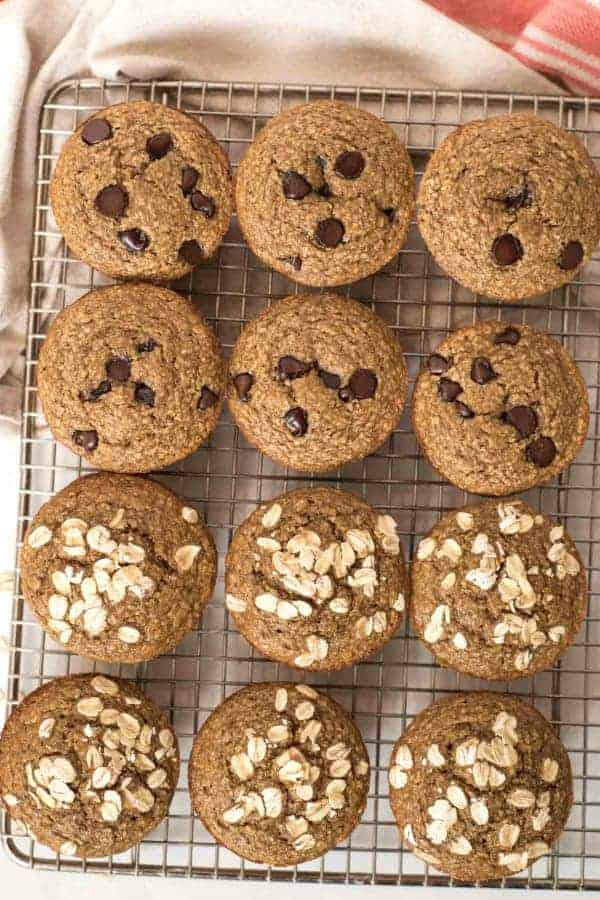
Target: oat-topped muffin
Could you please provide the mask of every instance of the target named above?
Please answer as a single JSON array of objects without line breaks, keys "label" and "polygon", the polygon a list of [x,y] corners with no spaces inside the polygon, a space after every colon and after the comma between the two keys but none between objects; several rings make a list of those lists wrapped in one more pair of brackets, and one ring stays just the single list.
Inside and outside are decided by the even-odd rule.
[{"label": "oat-topped muffin", "polygon": [[390,801],[404,844],[419,858],[462,882],[502,878],[519,872],[550,851],[566,823],[574,797],[569,757],[554,728],[535,708],[514,696],[488,693],[458,694],[432,704],[417,716],[393,748],[389,773]]},{"label": "oat-topped muffin", "polygon": [[322,488],[294,490],[259,506],[235,532],[226,562],[227,606],[237,626],[249,642],[267,657],[303,669],[333,671],[367,658],[380,650],[393,635],[404,615],[407,578],[396,522],[390,515],[379,513],[356,496],[333,488]]},{"label": "oat-topped muffin", "polygon": [[431,157],[422,181],[418,201],[418,224],[431,253],[453,279],[477,292],[510,302],[554,289],[574,278],[579,267],[590,258],[600,239],[600,175],[578,137],[535,115],[513,114],[465,124],[449,135]]},{"label": "oat-topped muffin", "polygon": [[286,683],[261,683],[248,686],[230,697],[213,712],[197,734],[189,761],[189,786],[194,810],[218,842],[248,860],[275,866],[295,865],[320,856],[344,840],[358,824],[366,803],[369,781],[369,764],[366,750],[359,732],[351,718],[334,700],[306,685]]},{"label": "oat-topped muffin", "polygon": [[196,511],[165,487],[145,478],[102,473],[78,479],[47,502],[35,516],[25,536],[20,560],[24,596],[45,630],[69,650],[83,656],[107,661],[132,663],[154,658],[173,649],[198,622],[214,588],[217,564],[214,542]]},{"label": "oat-topped muffin", "polygon": [[238,217],[246,240],[255,254],[270,266],[302,284],[317,286],[332,286],[359,280],[377,271],[399,251],[406,237],[414,204],[414,175],[409,156],[392,127],[372,114],[346,103],[335,101],[318,101],[289,109],[277,116],[261,131],[241,162],[236,179],[236,200]]},{"label": "oat-topped muffin", "polygon": [[50,187],[51,204],[58,225],[72,253],[96,269],[114,277],[167,280],[181,277],[213,254],[227,231],[233,208],[233,192],[228,160],[215,139],[199,120],[170,107],[144,100],[112,106],[97,112],[77,129],[62,149]]},{"label": "oat-topped muffin", "polygon": [[61,854],[86,858],[120,853],[136,844],[159,824],[166,815],[178,780],[179,766],[177,739],[163,712],[130,682],[102,675],[75,675],[50,681],[28,695],[9,717],[0,739],[0,806],[23,825],[32,837]]},{"label": "oat-topped muffin", "polygon": [[547,516],[536,512],[522,501],[502,502],[492,500],[447,513],[419,543],[411,569],[411,618],[415,632],[442,665],[483,679],[506,680],[527,676],[551,667],[574,640],[584,619],[587,600],[587,579],[577,549],[565,529]]}]

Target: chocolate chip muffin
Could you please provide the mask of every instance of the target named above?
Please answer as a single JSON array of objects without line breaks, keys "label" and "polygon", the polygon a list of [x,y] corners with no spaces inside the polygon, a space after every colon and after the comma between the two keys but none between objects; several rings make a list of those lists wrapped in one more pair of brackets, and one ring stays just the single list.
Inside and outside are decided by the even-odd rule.
[{"label": "chocolate chip muffin", "polygon": [[178,780],[179,758],[176,736],[163,712],[130,682],[102,675],[75,675],[51,680],[27,696],[8,719],[0,740],[0,806],[37,841],[64,855],[88,858],[120,853],[135,845],[158,825],[166,815]]},{"label": "chocolate chip muffin", "polygon": [[380,650],[397,629],[404,612],[407,578],[396,523],[391,516],[378,513],[365,502],[351,494],[327,487],[292,491],[260,506],[235,532],[227,558],[226,569],[227,607],[240,631],[252,645],[268,658],[299,668],[322,671],[337,670],[369,657]]},{"label": "chocolate chip muffin", "polygon": [[381,319],[361,303],[332,294],[291,296],[264,311],[245,328],[235,346],[230,364],[229,404],[235,420],[248,440],[275,461],[299,470],[324,471],[367,456],[385,441],[399,421],[406,397],[407,373],[402,351],[393,333]]},{"label": "chocolate chip muffin", "polygon": [[367,753],[358,729],[345,711],[328,696],[306,685],[287,683],[261,683],[250,685],[231,696],[214,711],[196,735],[189,763],[189,787],[194,810],[217,841],[245,859],[273,866],[292,866],[320,856],[344,840],[357,825],[365,807],[369,783],[369,766]]},{"label": "chocolate chip muffin", "polygon": [[514,696],[481,692],[455,695],[432,704],[416,717],[393,749],[389,773],[391,805],[404,843],[417,857],[459,881],[483,881],[508,877],[522,870],[550,851],[565,826],[573,800],[570,759],[553,727],[534,707]]},{"label": "chocolate chip muffin", "polygon": [[60,155],[50,187],[50,199],[56,221],[72,253],[94,268],[116,278],[163,280],[181,277],[214,253],[226,233],[233,210],[233,190],[227,157],[209,131],[196,119],[176,109],[143,100],[109,107],[95,114],[80,126],[67,141]]},{"label": "chocolate chip muffin", "polygon": [[333,101],[319,101],[288,109],[272,120],[259,134],[242,161],[236,178],[236,202],[239,221],[250,248],[263,261],[292,279],[306,285],[331,286],[358,280],[376,272],[398,252],[405,240],[413,210],[414,176],[409,156],[392,128],[374,115],[345,103]]},{"label": "chocolate chip muffin", "polygon": [[509,325],[496,321],[483,321],[455,332],[445,339],[428,359],[424,370],[418,378],[413,396],[413,424],[418,441],[430,462],[442,476],[459,488],[479,494],[504,495],[522,491],[546,482],[561,472],[573,461],[586,437],[590,415],[585,382],[569,353],[550,336],[525,325]]},{"label": "chocolate chip muffin", "polygon": [[200,520],[196,509],[187,505],[168,489],[148,479],[103,473],[78,479],[52,498],[36,514],[25,535],[20,561],[24,596],[45,630],[69,650],[85,657],[113,662],[133,663],[157,657],[172,650],[190,629],[197,627],[202,612],[211,597],[216,577],[216,552],[212,538]]},{"label": "chocolate chip muffin", "polygon": [[508,680],[528,676],[551,667],[572,643],[584,620],[587,598],[587,580],[577,549],[563,527],[518,499],[508,504],[491,499],[479,505],[470,505],[446,514],[420,543],[412,566],[411,617],[415,632],[442,665],[486,680]]},{"label": "chocolate chip muffin", "polygon": [[39,397],[49,425],[55,438],[98,468],[124,472],[144,472],[174,463],[196,450],[216,427],[226,389],[226,373],[222,350],[208,324],[186,299],[164,288],[140,283],[115,285],[90,292],[62,311],[53,323],[40,350],[38,368]]},{"label": "chocolate chip muffin", "polygon": [[432,156],[424,174],[418,198],[418,225],[431,253],[452,278],[476,292],[510,302],[554,289],[573,279],[580,265],[590,258],[600,239],[600,176],[582,143],[573,135],[534,115],[512,114],[468,123],[449,135]]}]

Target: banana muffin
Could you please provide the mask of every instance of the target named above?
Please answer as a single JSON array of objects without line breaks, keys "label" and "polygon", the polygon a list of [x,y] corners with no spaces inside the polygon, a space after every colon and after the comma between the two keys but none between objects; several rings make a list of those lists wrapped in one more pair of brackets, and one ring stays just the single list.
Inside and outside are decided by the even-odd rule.
[{"label": "banana muffin", "polygon": [[580,266],[589,260],[600,239],[600,175],[581,141],[574,135],[535,115],[513,114],[467,123],[450,134],[433,154],[423,176],[418,199],[418,225],[431,253],[451,277],[475,292],[509,302],[546,292],[574,279]]},{"label": "banana muffin", "polygon": [[217,841],[245,859],[273,866],[292,866],[320,856],[343,841],[357,825],[365,808],[369,783],[369,765],[367,752],[358,729],[348,714],[327,695],[303,684],[283,683],[260,683],[250,685],[231,696],[211,714],[196,736],[189,761],[189,787],[194,810]]},{"label": "banana muffin", "polygon": [[278,463],[300,470],[325,471],[364,457],[378,449],[398,424],[406,399],[407,373],[402,350],[393,332],[375,313],[359,302],[331,294],[291,296],[264,311],[247,325],[236,343],[230,363],[229,407],[245,438]]},{"label": "banana muffin", "polygon": [[131,682],[98,674],[56,678],[29,694],[11,713],[0,738],[0,806],[26,829],[31,837],[62,855],[89,858],[121,853],[138,843],[166,817],[178,779],[179,761],[177,738],[164,713]]},{"label": "banana muffin", "polygon": [[235,532],[226,561],[227,607],[239,629],[249,642],[265,656],[298,668],[323,671],[337,670],[369,657],[380,650],[393,635],[402,619],[405,606],[407,578],[396,522],[390,515],[378,513],[364,501],[351,494],[328,487],[292,491],[260,505]]},{"label": "banana muffin", "polygon": [[587,578],[576,547],[563,527],[544,514],[538,513],[522,501],[501,502],[490,500],[478,505],[470,505],[445,514],[419,544],[411,569],[411,619],[415,632],[442,665],[482,679],[507,680],[528,676],[551,667],[573,642],[584,619],[587,601]]},{"label": "banana muffin", "polygon": [[248,245],[259,258],[291,279],[311,286],[332,286],[358,280],[374,273],[392,259],[404,244],[414,205],[414,174],[409,156],[392,127],[372,114],[343,102],[326,100],[314,102],[286,110],[271,121],[258,135],[241,162],[236,179],[236,201],[238,218]]},{"label": "banana muffin", "polygon": [[62,148],[50,186],[50,198],[54,215],[72,253],[94,268],[116,278],[163,280],[180,278],[214,253],[226,233],[233,210],[233,190],[228,160],[215,139],[199,120],[171,107],[143,100],[111,106],[96,113],[79,127]]},{"label": "banana muffin", "polygon": [[149,284],[121,284],[91,291],[63,310],[54,321],[40,350],[37,374],[40,402],[54,437],[97,468],[123,472],[144,472],[169,465],[195,451],[216,427],[226,390],[226,368],[221,348],[209,325],[187,300],[172,291]]},{"label": "banana muffin", "polygon": [[508,877],[524,869],[549,852],[566,824],[573,800],[573,787],[569,757],[553,726],[532,706],[515,696],[478,692],[454,695],[432,704],[417,716],[393,748],[389,773],[391,806],[404,844],[420,859],[459,881],[485,881]]},{"label": "banana muffin", "polygon": [[413,424],[418,441],[432,466],[446,479],[461,489],[478,494],[503,495],[514,493],[545,483],[563,471],[575,458],[587,434],[590,412],[585,382],[576,364],[565,348],[550,336],[525,325],[515,325],[489,320],[453,332],[431,354],[417,380],[413,397]]},{"label": "banana muffin", "polygon": [[217,561],[214,543],[197,512],[168,489],[145,478],[103,473],[78,479],[49,500],[35,516],[26,533],[20,559],[23,595],[45,630],[69,650],[84,657],[113,662],[134,663],[154,658],[172,650],[192,628],[196,628],[215,585]]}]

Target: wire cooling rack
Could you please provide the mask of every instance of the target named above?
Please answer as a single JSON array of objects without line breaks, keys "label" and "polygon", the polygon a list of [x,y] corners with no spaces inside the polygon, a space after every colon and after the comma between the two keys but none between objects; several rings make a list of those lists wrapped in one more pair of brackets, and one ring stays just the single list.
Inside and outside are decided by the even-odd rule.
[{"label": "wire cooling rack", "polygon": [[[28,867],[58,870],[314,882],[451,885],[451,881],[401,850],[388,802],[387,769],[392,744],[418,711],[447,692],[486,686],[481,682],[440,669],[405,625],[378,657],[333,675],[317,677],[285,669],[256,655],[230,623],[223,602],[223,559],[233,530],[260,502],[288,488],[320,482],[339,484],[396,517],[406,556],[411,558],[416,540],[446,510],[467,501],[468,496],[442,481],[421,456],[406,412],[397,431],[375,456],[313,480],[277,466],[248,446],[225,413],[208,445],[182,463],[155,476],[201,509],[218,545],[221,576],[199,631],[188,635],[174,654],[140,666],[99,666],[69,654],[42,631],[25,608],[18,583],[12,618],[8,708],[49,677],[96,668],[136,679],[171,716],[181,743],[183,770],[168,819],[136,849],[112,858],[87,862],[59,857],[22,834],[5,818],[2,825],[3,844],[13,859]],[[590,613],[576,644],[554,670],[493,689],[515,691],[531,701],[555,723],[571,755],[575,781],[575,802],[568,826],[553,854],[504,884],[511,887],[600,889],[600,462],[598,458],[600,373],[600,259],[594,259],[571,285],[522,305],[505,306],[477,297],[449,280],[431,259],[413,223],[404,251],[380,272],[342,291],[366,302],[393,328],[404,348],[412,384],[423,358],[451,330],[484,317],[530,323],[559,337],[576,359],[588,384],[592,413],[588,439],[578,459],[559,480],[525,495],[532,505],[563,518],[589,568]],[[336,98],[372,111],[389,121],[408,146],[419,177],[433,148],[460,122],[510,111],[533,111],[578,134],[594,157],[600,158],[600,100],[490,94],[256,84],[180,82],[118,83],[85,79],[62,82],[49,93],[42,110],[34,185],[35,204],[20,475],[19,540],[41,503],[84,471],[83,461],[52,441],[38,406],[35,368],[46,325],[64,305],[108,280],[71,258],[56,228],[48,203],[49,178],[63,142],[82,120],[107,104],[147,98],[178,107],[203,120],[229,153],[234,169],[261,126],[282,109],[311,99]],[[354,716],[369,749],[373,770],[368,803],[361,823],[346,843],[315,862],[284,870],[250,865],[216,844],[191,813],[187,790],[187,761],[195,731],[218,703],[247,682],[301,676],[330,691]],[[267,304],[299,289],[292,283],[262,265],[245,246],[235,220],[216,259],[174,285],[209,318],[228,353],[243,326]]]}]

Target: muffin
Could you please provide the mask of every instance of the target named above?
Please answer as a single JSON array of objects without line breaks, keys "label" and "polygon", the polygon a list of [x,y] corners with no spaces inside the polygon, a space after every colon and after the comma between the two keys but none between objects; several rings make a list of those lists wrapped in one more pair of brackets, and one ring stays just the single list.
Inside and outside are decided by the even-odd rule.
[{"label": "muffin", "polygon": [[226,371],[222,350],[210,327],[189,301],[166,289],[142,283],[122,284],[91,291],[61,312],[51,326],[40,351],[37,375],[40,401],[54,438],[98,468],[121,472],[143,472],[175,463],[196,450],[216,427],[226,388]]},{"label": "muffin", "polygon": [[551,724],[535,709],[515,696],[478,692],[454,695],[433,704],[420,713],[394,746],[389,773],[391,805],[403,842],[417,857],[459,881],[484,881],[508,877],[522,870],[550,851],[551,845],[557,841],[568,818],[574,796],[569,756]]},{"label": "muffin", "polygon": [[509,302],[546,292],[574,279],[579,267],[589,260],[600,239],[600,175],[583,145],[576,136],[535,115],[513,114],[467,123],[450,134],[433,154],[423,176],[418,199],[418,224],[430,252],[450,276],[475,292]]},{"label": "muffin", "polygon": [[138,101],[111,106],[96,113],[79,127],[62,148],[50,186],[50,199],[55,219],[72,253],[94,268],[116,278],[169,280],[182,277],[215,252],[227,231],[233,210],[233,190],[228,161],[216,140],[198,120],[175,109],[156,103]]},{"label": "muffin", "polygon": [[414,206],[414,175],[409,156],[393,129],[376,116],[343,102],[319,101],[288,109],[272,120],[259,134],[242,160],[236,179],[236,202],[238,218],[248,245],[263,262],[301,284],[316,286],[332,286],[358,280],[374,273],[391,260],[404,243]]},{"label": "muffin", "polygon": [[348,714],[328,696],[306,685],[287,683],[260,683],[250,685],[231,696],[212,713],[196,736],[189,761],[189,787],[194,810],[218,843],[248,860],[273,866],[292,866],[320,856],[344,840],[357,825],[365,808],[369,783],[369,766],[367,753],[359,731]]},{"label": "muffin", "polygon": [[413,399],[413,424],[418,441],[432,466],[446,479],[461,489],[475,493],[500,496],[526,490],[549,481],[565,469],[575,458],[586,436],[590,413],[585,382],[570,354],[552,337],[527,326],[487,320],[459,330],[449,335],[430,356],[416,383]]},{"label": "muffin", "polygon": [[407,576],[395,520],[389,515],[378,513],[364,501],[351,494],[328,487],[292,491],[260,505],[236,530],[226,560],[226,604],[238,628],[250,643],[266,657],[298,668],[322,671],[337,670],[372,656],[392,637],[402,619],[407,585]]},{"label": "muffin", "polygon": [[508,503],[489,500],[479,505],[470,505],[446,514],[420,542],[411,570],[411,618],[414,631],[442,665],[463,673],[488,680],[508,680],[528,676],[551,667],[573,642],[584,619],[587,602],[587,579],[577,549],[563,527],[518,499]]},{"label": "muffin", "polygon": [[71,651],[85,657],[110,662],[136,663],[170,652],[192,628],[197,628],[202,612],[211,597],[216,578],[217,558],[213,540],[195,510],[166,488],[148,479],[103,473],[80,478],[49,500],[36,514],[25,535],[20,561],[23,595],[45,631]]},{"label": "muffin", "polygon": [[12,713],[0,737],[0,807],[22,824],[32,838],[63,855],[91,858],[121,853],[138,843],[161,822],[166,815],[178,780],[179,762],[177,739],[163,712],[132,683],[103,675],[75,675],[51,680],[28,695]]},{"label": "muffin", "polygon": [[245,328],[235,345],[230,363],[228,398],[233,417],[247,440],[279,464],[299,470],[325,471],[364,457],[373,452],[386,440],[398,423],[404,406],[407,388],[407,372],[402,351],[393,333],[381,319],[361,303],[331,294],[291,296],[264,311]]}]

